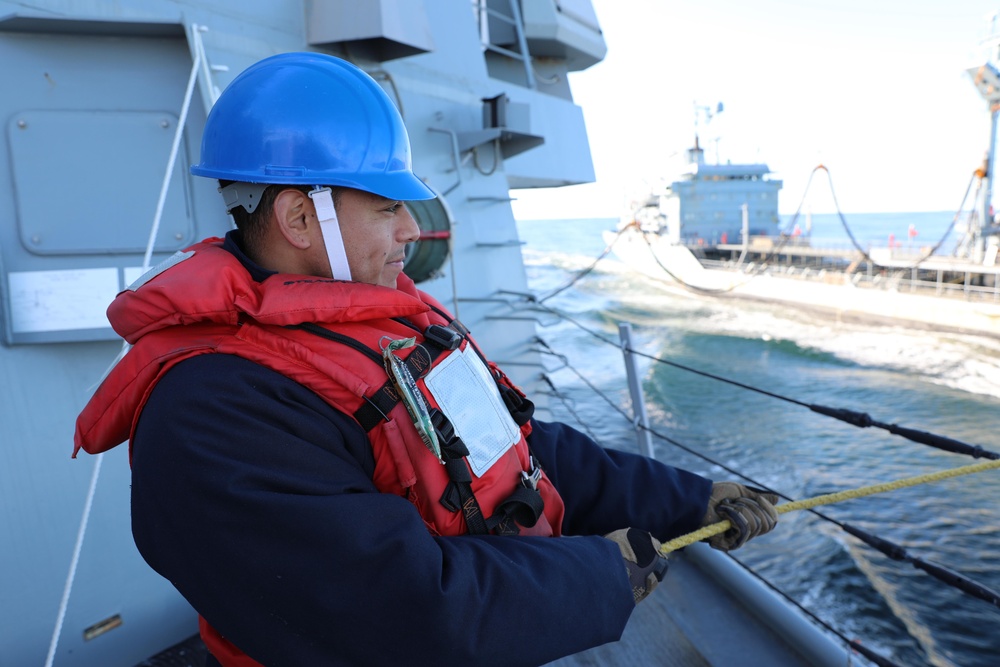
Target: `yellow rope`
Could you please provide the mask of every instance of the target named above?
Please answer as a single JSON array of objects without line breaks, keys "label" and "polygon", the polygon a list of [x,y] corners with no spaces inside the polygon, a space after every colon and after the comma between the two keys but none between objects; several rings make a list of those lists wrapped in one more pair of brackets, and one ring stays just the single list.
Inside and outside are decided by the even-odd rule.
[{"label": "yellow rope", "polygon": [[[1000,459],[917,476],[886,483],[878,484],[840,492],[822,495],[807,499],[782,504],[775,507],[778,514],[784,514],[793,511],[805,509],[899,489],[938,481],[954,477],[1000,468]],[[660,550],[663,555],[699,541],[727,531],[732,525],[727,519],[674,539],[663,544]]]}]

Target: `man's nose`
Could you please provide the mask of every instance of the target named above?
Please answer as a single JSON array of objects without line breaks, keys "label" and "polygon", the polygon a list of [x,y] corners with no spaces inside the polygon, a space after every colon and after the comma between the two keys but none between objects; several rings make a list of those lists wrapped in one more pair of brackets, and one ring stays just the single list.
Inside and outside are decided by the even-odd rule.
[{"label": "man's nose", "polygon": [[403,213],[399,218],[399,226],[397,232],[397,239],[405,243],[409,243],[417,241],[420,235],[420,230],[419,226],[407,207],[403,204]]}]

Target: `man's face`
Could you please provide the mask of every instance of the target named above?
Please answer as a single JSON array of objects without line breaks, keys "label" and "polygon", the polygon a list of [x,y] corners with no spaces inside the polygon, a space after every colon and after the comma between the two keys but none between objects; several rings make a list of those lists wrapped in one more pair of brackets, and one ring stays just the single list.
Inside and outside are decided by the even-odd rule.
[{"label": "man's face", "polygon": [[395,288],[397,278],[403,267],[406,244],[418,240],[420,231],[418,225],[402,202],[389,200],[377,195],[357,190],[346,189],[341,192],[337,206],[337,214],[353,281]]}]

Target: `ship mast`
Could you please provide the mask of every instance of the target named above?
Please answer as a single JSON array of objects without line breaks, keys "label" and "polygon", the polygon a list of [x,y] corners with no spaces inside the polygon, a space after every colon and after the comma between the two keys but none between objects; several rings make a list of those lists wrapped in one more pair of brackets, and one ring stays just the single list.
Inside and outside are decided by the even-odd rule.
[{"label": "ship mast", "polygon": [[967,70],[974,84],[987,103],[990,117],[990,137],[983,170],[981,211],[977,221],[971,223],[968,231],[972,259],[977,262],[983,261],[985,250],[985,236],[995,232],[993,228],[992,186],[996,147],[998,114],[1000,114],[1000,70],[997,65],[1000,61],[1000,14],[994,14],[989,21],[986,35],[981,43],[985,56],[985,62],[981,65]]},{"label": "ship mast", "polygon": [[[694,149],[689,150],[689,162],[693,164],[704,164],[704,155],[699,143],[699,138],[700,134],[699,129],[702,125],[701,119],[704,118],[704,127],[707,129],[715,116],[723,111],[724,107],[721,101],[715,107],[704,105],[700,105],[695,101],[694,108],[695,144]],[[714,138],[715,150],[715,163],[719,165],[719,150],[718,146],[720,138],[718,135]]]}]

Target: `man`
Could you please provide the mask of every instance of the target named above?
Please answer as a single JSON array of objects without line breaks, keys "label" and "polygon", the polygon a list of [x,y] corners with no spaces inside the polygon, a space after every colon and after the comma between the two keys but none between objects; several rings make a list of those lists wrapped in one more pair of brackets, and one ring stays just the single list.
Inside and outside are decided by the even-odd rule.
[{"label": "man", "polygon": [[735,547],[775,525],[774,499],[732,483],[719,484],[646,458],[601,448],[568,426],[531,420],[531,403],[482,352],[465,328],[402,273],[405,246],[420,234],[403,202],[434,196],[411,172],[409,146],[402,120],[380,86],[353,65],[327,55],[295,53],[269,57],[240,74],[224,92],[208,117],[197,175],[216,179],[238,230],[180,252],[129,287],[109,308],[110,322],[133,347],[106,379],[77,421],[77,447],[95,454],[129,438],[133,469],[133,535],[143,557],[187,598],[200,615],[202,636],[219,665],[535,665],[619,638],[633,607],[650,592],[666,571],[658,542],[728,517],[736,527],[714,541],[719,548]]}]

